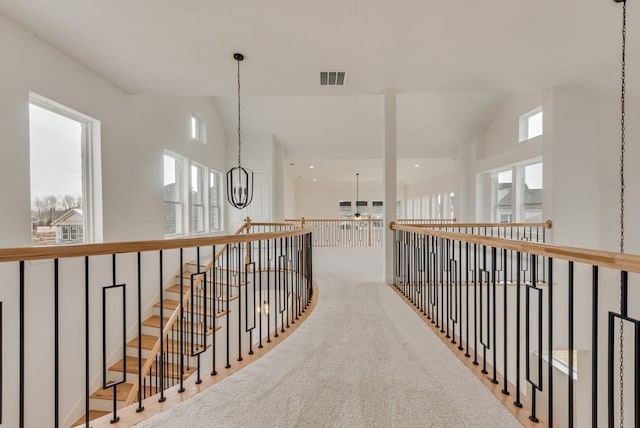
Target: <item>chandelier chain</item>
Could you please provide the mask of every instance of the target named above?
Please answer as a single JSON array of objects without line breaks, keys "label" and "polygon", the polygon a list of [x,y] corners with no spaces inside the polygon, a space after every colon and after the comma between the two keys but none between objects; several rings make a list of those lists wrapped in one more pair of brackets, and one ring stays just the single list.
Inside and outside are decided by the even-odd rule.
[{"label": "chandelier chain", "polygon": [[[624,173],[625,159],[625,109],[626,73],[626,0],[623,1],[622,24],[622,43],[621,66],[621,95],[620,99],[621,105],[621,117],[620,121],[621,131],[620,158],[620,253],[624,253],[624,244],[625,232],[624,228],[625,190],[625,177]],[[619,326],[619,383],[620,405],[620,428],[624,427],[624,324],[622,319],[620,319]],[[622,310],[622,292],[621,294],[620,306]]]},{"label": "chandelier chain", "polygon": [[241,166],[241,123],[240,125],[241,119],[241,110],[240,87],[240,60],[237,60],[237,94],[238,116],[237,126],[238,140],[238,166]]}]

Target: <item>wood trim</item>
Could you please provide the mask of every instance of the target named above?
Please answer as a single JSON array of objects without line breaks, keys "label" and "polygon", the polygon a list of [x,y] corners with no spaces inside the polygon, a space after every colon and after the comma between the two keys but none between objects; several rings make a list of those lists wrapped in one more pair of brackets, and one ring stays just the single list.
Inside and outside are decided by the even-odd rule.
[{"label": "wood trim", "polygon": [[573,247],[555,246],[555,245],[499,238],[436,230],[406,225],[399,225],[392,221],[389,227],[393,230],[401,230],[419,234],[444,238],[510,250],[552,258],[571,261],[622,271],[640,273],[640,256],[627,254]]},{"label": "wood trim", "polygon": [[185,238],[158,240],[122,242],[93,244],[83,244],[59,246],[23,247],[0,249],[0,263],[33,260],[54,259],[128,253],[156,251],[194,247],[220,245],[297,236],[312,232],[312,228],[305,228],[292,230],[249,234],[226,235],[190,238]]}]

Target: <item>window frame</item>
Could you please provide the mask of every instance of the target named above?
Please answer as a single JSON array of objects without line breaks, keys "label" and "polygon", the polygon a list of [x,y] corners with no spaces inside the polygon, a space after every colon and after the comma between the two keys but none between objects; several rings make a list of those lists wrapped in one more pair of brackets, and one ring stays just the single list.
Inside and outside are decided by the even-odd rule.
[{"label": "window frame", "polygon": [[82,243],[98,243],[103,241],[102,179],[101,156],[101,121],[34,92],[29,91],[28,105],[33,105],[80,123],[81,127],[82,197],[83,234],[82,232]]},{"label": "window frame", "polygon": [[[178,232],[168,233],[165,225],[164,233],[166,238],[185,236],[189,233],[191,226],[190,221],[187,223],[190,213],[189,205],[190,203],[190,197],[184,197],[189,194],[190,180],[190,169],[186,158],[168,150],[164,150],[163,155],[163,163],[164,161],[164,157],[169,157],[175,159],[174,166],[179,162],[182,166],[182,171],[178,175],[178,170],[174,170],[174,174],[176,178],[176,184],[178,184],[178,176],[180,175],[181,201],[168,201],[166,198],[166,192],[165,190],[163,198],[166,216],[166,211],[167,204],[169,204],[180,207],[181,218],[180,222],[176,221],[176,230],[178,230],[177,226],[180,225],[180,231]],[[164,181],[164,170],[163,172],[163,183]],[[186,173],[189,175],[185,177]]]},{"label": "window frame", "polygon": [[[207,167],[192,161],[189,164],[189,189],[188,193],[189,207],[189,231],[190,235],[198,235],[207,233],[209,229],[208,222],[208,188],[205,187],[208,182],[207,177],[208,168]],[[193,168],[197,168],[201,173],[198,178],[200,182],[199,185],[201,198],[200,203],[195,203],[193,195]],[[197,208],[202,208],[202,230],[194,230],[194,226],[196,223],[194,220],[194,213]]]},{"label": "window frame", "polygon": [[[520,116],[519,121],[519,143],[522,143],[544,135],[544,117],[543,108],[544,107],[540,106]],[[529,120],[540,113],[542,122],[540,134],[530,135],[530,131]]]},{"label": "window frame", "polygon": [[205,144],[207,143],[206,138],[206,123],[202,117],[198,115],[192,113],[190,117],[190,127],[191,131],[190,135],[192,140]]}]

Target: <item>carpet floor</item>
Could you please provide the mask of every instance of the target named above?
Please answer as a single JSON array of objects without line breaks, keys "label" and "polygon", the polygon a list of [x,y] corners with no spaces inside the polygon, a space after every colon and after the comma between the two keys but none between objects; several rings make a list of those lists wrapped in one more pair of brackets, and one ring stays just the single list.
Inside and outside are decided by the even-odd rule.
[{"label": "carpet floor", "polygon": [[522,426],[389,287],[382,282],[382,250],[367,248],[316,248],[314,252],[315,277],[319,290],[319,300],[313,313],[298,330],[262,358],[198,395],[137,425],[138,428],[155,427],[442,427],[518,427]]}]

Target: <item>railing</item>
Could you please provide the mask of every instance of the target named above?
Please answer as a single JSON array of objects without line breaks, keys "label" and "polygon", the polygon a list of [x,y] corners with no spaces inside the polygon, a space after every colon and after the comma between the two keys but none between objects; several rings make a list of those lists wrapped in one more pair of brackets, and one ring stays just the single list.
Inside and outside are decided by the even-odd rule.
[{"label": "railing", "polygon": [[[248,221],[236,235],[136,242],[0,249],[0,271],[5,285],[0,291],[0,349],[0,393],[0,426],[88,426],[91,419],[93,427],[100,426],[101,420],[117,422],[128,403],[139,413],[156,401],[163,402],[169,389],[180,394],[186,386],[202,382],[205,370],[215,377],[222,366],[229,369],[233,361],[241,361],[280,335],[300,318],[311,302],[313,291],[311,230],[297,227],[264,224],[251,226]],[[249,227],[263,228],[264,232],[247,234]],[[11,405],[6,405],[5,397],[11,397]]]},{"label": "railing", "polygon": [[629,289],[629,284],[637,283],[640,270],[640,256],[574,248],[442,230],[438,228],[407,226],[391,223],[394,234],[394,285],[471,369],[478,375],[523,423],[570,427],[623,426],[622,420],[640,427],[640,326],[638,305],[628,304],[637,293]]},{"label": "railing", "polygon": [[[326,219],[286,219],[284,223],[291,224],[304,225],[313,229],[313,243],[314,247],[380,247],[383,245],[384,233],[384,220],[364,216],[360,218]],[[439,223],[454,223],[455,219],[448,220],[436,219],[408,219],[404,220],[397,220],[398,223],[405,223],[409,224],[415,222],[420,224]]]}]

